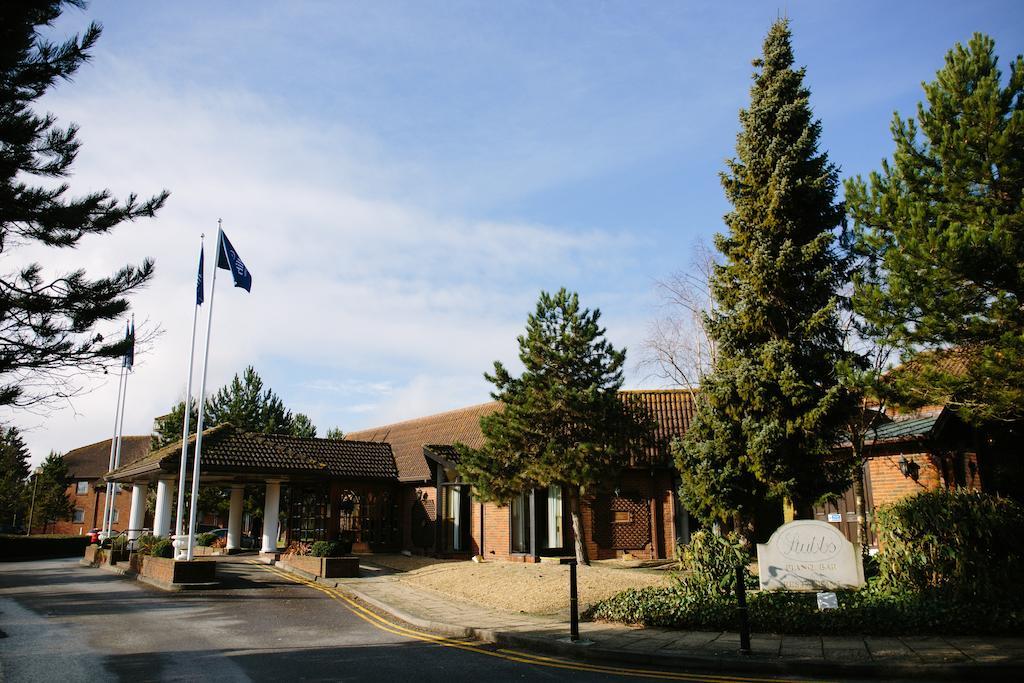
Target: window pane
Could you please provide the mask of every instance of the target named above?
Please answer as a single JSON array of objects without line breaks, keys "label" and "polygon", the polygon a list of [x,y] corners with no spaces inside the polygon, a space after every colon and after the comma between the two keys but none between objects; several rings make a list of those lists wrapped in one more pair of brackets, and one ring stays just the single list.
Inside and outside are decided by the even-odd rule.
[{"label": "window pane", "polygon": [[84,521],[84,509],[80,508],[75,508],[73,516],[73,522],[80,523]]},{"label": "window pane", "polygon": [[88,493],[88,481],[77,481],[76,494],[79,495],[83,495]]},{"label": "window pane", "polygon": [[560,486],[556,485],[550,485],[548,489],[548,548],[561,548],[563,544],[562,495],[562,490]]}]

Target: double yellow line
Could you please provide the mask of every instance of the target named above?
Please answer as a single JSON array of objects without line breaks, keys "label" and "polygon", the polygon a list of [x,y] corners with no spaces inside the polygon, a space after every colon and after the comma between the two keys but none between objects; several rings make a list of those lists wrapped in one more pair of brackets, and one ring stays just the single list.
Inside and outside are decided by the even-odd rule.
[{"label": "double yellow line", "polygon": [[744,677],[727,677],[711,675],[700,675],[652,670],[617,667],[570,661],[504,649],[494,650],[485,648],[483,643],[449,638],[416,630],[391,622],[360,605],[337,589],[326,586],[291,573],[253,560],[247,560],[248,563],[292,582],[306,586],[323,593],[341,604],[356,616],[378,629],[392,634],[438,645],[472,652],[514,662],[552,668],[633,677],[679,681],[719,683],[760,683],[775,679]]}]

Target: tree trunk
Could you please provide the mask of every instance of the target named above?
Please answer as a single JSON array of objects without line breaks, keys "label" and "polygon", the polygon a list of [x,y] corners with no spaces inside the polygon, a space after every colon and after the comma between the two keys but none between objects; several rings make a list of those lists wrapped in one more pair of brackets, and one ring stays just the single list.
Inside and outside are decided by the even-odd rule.
[{"label": "tree trunk", "polygon": [[580,491],[579,487],[567,487],[569,492],[570,511],[572,522],[574,541],[576,559],[578,564],[585,565],[589,565],[589,559],[587,554],[581,519],[580,504]]},{"label": "tree trunk", "polygon": [[861,545],[861,550],[862,554],[866,554],[868,550],[868,521],[866,511],[866,501],[864,467],[864,460],[858,455],[857,459],[858,464],[853,483],[855,502],[855,510],[858,521],[858,541]]}]

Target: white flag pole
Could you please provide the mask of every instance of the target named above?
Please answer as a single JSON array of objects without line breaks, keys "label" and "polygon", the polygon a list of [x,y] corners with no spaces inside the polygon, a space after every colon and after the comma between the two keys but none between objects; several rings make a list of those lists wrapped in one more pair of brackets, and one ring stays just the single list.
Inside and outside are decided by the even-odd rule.
[{"label": "white flag pole", "polygon": [[[124,377],[124,367],[122,363],[119,379],[117,399],[115,407],[114,429],[111,441],[111,445],[108,466],[108,472],[114,469],[116,449],[117,432],[122,401],[121,402],[122,388]],[[101,541],[109,537],[111,509],[112,505],[111,503],[113,486],[112,482],[108,482],[106,486],[103,515],[101,534]]]},{"label": "white flag pole", "polygon": [[200,473],[200,466],[205,414],[205,395],[207,376],[215,290],[215,283],[218,269],[217,264],[221,254],[223,233],[220,229],[221,222],[218,218],[218,233],[213,272],[211,283],[207,330],[205,344],[205,349],[198,410],[197,434],[194,459],[192,480],[187,554],[186,559],[190,562],[193,558],[197,512],[197,503]]},{"label": "white flag pole", "polygon": [[[184,495],[186,479],[188,442],[189,434],[190,410],[192,398],[192,383],[194,372],[194,354],[198,315],[200,304],[196,303],[194,310],[192,331],[188,367],[187,387],[185,405],[185,412],[183,424],[182,447],[180,460],[176,523],[174,540],[177,550],[176,557],[180,559],[187,554],[186,549],[178,546],[179,539],[183,539],[184,505]],[[203,249],[205,235],[201,234],[201,254],[205,253]],[[167,530],[154,530],[158,535]],[[203,265],[205,271],[205,258],[203,258]]]},{"label": "white flag pole", "polygon": [[[124,375],[124,385],[120,397],[121,403],[120,410],[120,414],[116,437],[116,447],[114,461],[114,469],[119,468],[122,447],[123,427],[123,422],[125,413],[127,386],[128,379],[132,369],[127,366],[127,354],[122,362],[122,371]],[[110,529],[112,534],[112,529],[115,505],[117,492],[119,491],[120,485],[115,482],[111,486],[112,490],[110,519],[111,521]],[[134,346],[134,337],[131,342]],[[134,326],[132,322],[132,328],[134,331]]]}]

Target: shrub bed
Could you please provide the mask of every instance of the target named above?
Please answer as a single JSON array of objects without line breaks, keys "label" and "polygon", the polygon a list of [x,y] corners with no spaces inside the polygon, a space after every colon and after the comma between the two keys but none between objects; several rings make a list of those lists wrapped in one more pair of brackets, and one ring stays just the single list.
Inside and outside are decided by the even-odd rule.
[{"label": "shrub bed", "polygon": [[89,545],[89,537],[84,535],[36,535],[32,536],[12,535],[0,535],[0,561],[17,560],[26,560],[65,557],[83,556],[85,548]]},{"label": "shrub bed", "polygon": [[[1012,501],[967,490],[932,490],[912,496],[881,509],[876,518],[883,551],[877,556],[878,574],[861,590],[837,592],[838,608],[819,611],[814,593],[756,591],[748,595],[750,625],[754,632],[800,634],[1002,634],[1024,632],[1024,543],[1018,531],[1024,526],[1024,510]],[[736,630],[738,626],[733,588],[736,563],[747,561],[738,539],[698,532],[683,552],[682,566],[690,572],[669,588],[631,589],[594,605],[585,616],[600,620],[699,630]]]}]

